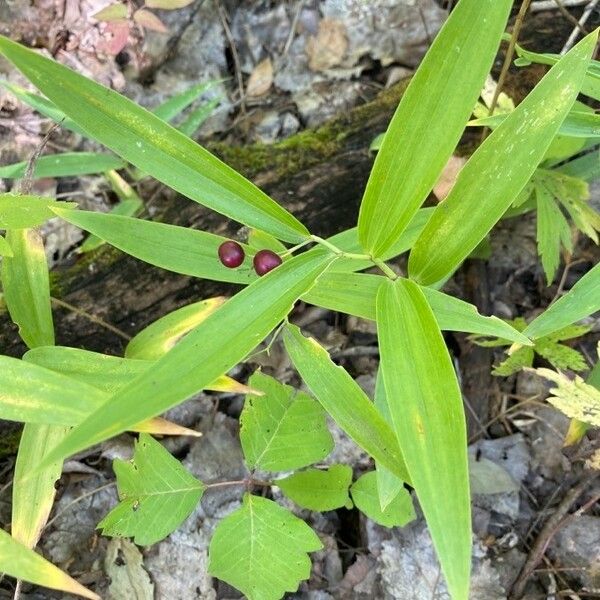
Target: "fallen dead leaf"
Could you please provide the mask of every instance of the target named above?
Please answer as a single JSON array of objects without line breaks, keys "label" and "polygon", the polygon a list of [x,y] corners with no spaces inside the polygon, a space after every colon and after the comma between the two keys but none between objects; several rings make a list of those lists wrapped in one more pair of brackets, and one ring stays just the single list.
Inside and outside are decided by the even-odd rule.
[{"label": "fallen dead leaf", "polygon": [[268,56],[267,58],[258,63],[252,72],[248,80],[246,91],[249,97],[256,97],[261,96],[267,93],[271,87],[273,82],[273,65],[271,60]]},{"label": "fallen dead leaf", "polygon": [[126,45],[128,41],[130,28],[129,27],[129,23],[125,20],[113,21],[105,24],[105,27],[102,31],[102,40],[96,44],[96,49],[99,51],[111,56],[116,56]]},{"label": "fallen dead leaf", "polygon": [[125,4],[117,3],[112,3],[91,16],[98,21],[103,21],[108,22],[121,20],[127,18],[127,7]]},{"label": "fallen dead leaf", "polygon": [[323,71],[340,64],[348,47],[348,40],[346,34],[346,28],[342,22],[329,18],[325,18],[320,21],[317,35],[309,38],[306,45],[306,50],[309,60],[309,68],[314,71]]},{"label": "fallen dead leaf", "polygon": [[455,183],[457,177],[467,160],[465,157],[451,156],[443,170],[436,184],[433,189],[433,192],[439,201],[443,200],[447,197]]},{"label": "fallen dead leaf", "polygon": [[160,19],[155,14],[148,10],[142,8],[137,10],[133,15],[133,20],[139,25],[147,29],[161,33],[167,33],[168,29]]}]

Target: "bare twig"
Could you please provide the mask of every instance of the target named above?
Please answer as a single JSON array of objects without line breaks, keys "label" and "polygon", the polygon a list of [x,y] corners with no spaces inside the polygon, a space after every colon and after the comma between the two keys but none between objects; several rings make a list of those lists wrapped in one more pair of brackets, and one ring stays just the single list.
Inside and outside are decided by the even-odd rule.
[{"label": "bare twig", "polygon": [[[537,12],[553,10],[557,8],[557,0],[540,0],[532,2],[531,7],[531,12]],[[575,7],[587,4],[591,0],[560,0],[563,7]]]},{"label": "bare twig", "polygon": [[120,337],[128,341],[132,339],[131,336],[100,318],[74,306],[64,301],[54,297],[51,297],[51,301],[55,304],[100,325],[106,329],[111,331]]},{"label": "bare twig", "polygon": [[575,27],[561,51],[560,54],[563,55],[572,47],[580,33],[581,29],[588,19],[597,5],[600,0],[591,0],[585,9],[578,23],[578,27]]},{"label": "bare twig", "polygon": [[289,34],[285,44],[282,52],[282,56],[286,56],[288,53],[293,42],[296,32],[300,16],[306,0],[299,0],[296,9],[291,25]]},{"label": "bare twig", "polygon": [[568,273],[571,267],[586,261],[585,259],[580,259],[571,262],[567,262],[564,269],[556,292],[550,304],[554,303],[561,295],[564,289],[564,287]]},{"label": "bare twig", "polygon": [[33,174],[36,163],[52,134],[59,126],[59,124],[53,124],[53,125],[41,141],[29,159],[27,165],[23,178],[18,181],[15,186],[17,193],[24,194],[30,194],[33,184]]},{"label": "bare twig", "polygon": [[556,4],[561,14],[577,28],[581,31],[582,35],[587,35],[588,32],[579,22],[565,7],[564,0],[553,0]]},{"label": "bare twig", "polygon": [[228,23],[228,19],[220,0],[215,0],[215,4],[222,24],[223,29],[231,51],[234,64],[236,79],[240,96],[240,109],[242,113],[246,113],[245,98],[245,93],[239,57],[236,45]]},{"label": "bare twig", "polygon": [[[510,596],[516,598],[522,597],[527,583],[532,574],[542,559],[549,544],[557,532],[567,523],[573,518],[573,515],[568,516],[568,512],[571,506],[588,488],[600,475],[600,472],[595,472],[586,476],[574,487],[568,491],[561,502],[557,507],[553,515],[546,521],[530,551],[529,555],[519,575],[512,588]],[[578,510],[575,515],[580,514]]]},{"label": "bare twig", "polygon": [[[508,71],[514,55],[515,48],[524,19],[530,4],[531,0],[523,0],[517,16],[515,22],[498,81],[494,93],[489,109],[489,116],[493,115],[495,109],[501,92],[505,82]],[[484,128],[482,135],[482,142],[488,134],[488,128]]]}]

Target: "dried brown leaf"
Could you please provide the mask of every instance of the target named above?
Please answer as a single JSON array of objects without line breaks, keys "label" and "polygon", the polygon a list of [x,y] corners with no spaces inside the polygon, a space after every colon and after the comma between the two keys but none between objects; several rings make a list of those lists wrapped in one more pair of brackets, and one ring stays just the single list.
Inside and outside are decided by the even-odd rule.
[{"label": "dried brown leaf", "polygon": [[341,22],[330,18],[325,18],[320,21],[317,35],[310,37],[306,45],[306,50],[309,60],[309,68],[314,71],[323,71],[331,68],[341,63],[348,47],[348,42],[345,25]]},{"label": "dried brown leaf", "polygon": [[246,92],[249,97],[256,97],[261,96],[267,93],[273,84],[273,65],[270,58],[267,58],[256,65],[249,78],[247,85]]},{"label": "dried brown leaf", "polygon": [[155,14],[144,8],[136,10],[133,16],[134,21],[139,25],[147,29],[161,33],[167,33],[168,29],[160,19]]}]

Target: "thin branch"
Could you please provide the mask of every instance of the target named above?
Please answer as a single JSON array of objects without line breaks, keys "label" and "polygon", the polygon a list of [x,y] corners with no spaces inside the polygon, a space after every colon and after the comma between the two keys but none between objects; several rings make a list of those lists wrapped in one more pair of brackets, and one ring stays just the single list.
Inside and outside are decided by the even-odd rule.
[{"label": "thin branch", "polygon": [[566,54],[573,45],[577,39],[583,26],[587,21],[600,0],[591,0],[585,9],[580,19],[579,18],[578,26],[574,28],[569,37],[567,41],[563,47],[560,53],[562,55]]},{"label": "thin branch", "polygon": [[64,301],[54,297],[51,297],[51,301],[55,304],[98,324],[122,338],[128,341],[132,339],[132,337],[116,327],[108,323],[99,317],[95,316]]}]

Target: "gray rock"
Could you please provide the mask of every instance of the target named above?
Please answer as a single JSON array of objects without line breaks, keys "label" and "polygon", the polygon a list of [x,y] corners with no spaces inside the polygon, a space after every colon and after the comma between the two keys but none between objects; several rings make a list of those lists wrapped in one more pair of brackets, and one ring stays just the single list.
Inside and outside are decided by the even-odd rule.
[{"label": "gray rock", "polygon": [[277,140],[280,134],[282,125],[281,119],[278,112],[269,110],[255,128],[254,132],[254,136],[257,141],[264,144],[272,144]]},{"label": "gray rock", "polygon": [[600,592],[600,517],[588,515],[582,515],[577,517],[557,532],[550,543],[548,550],[549,554],[553,560],[553,564],[558,568],[567,569],[562,574],[568,579],[577,583],[575,588],[582,593],[586,591],[596,593]]}]

